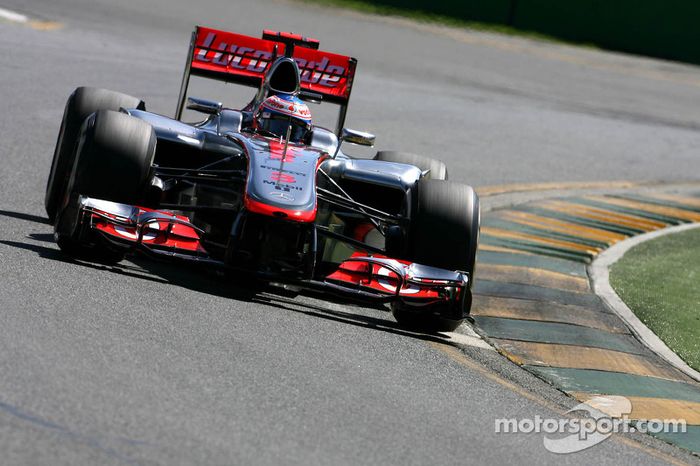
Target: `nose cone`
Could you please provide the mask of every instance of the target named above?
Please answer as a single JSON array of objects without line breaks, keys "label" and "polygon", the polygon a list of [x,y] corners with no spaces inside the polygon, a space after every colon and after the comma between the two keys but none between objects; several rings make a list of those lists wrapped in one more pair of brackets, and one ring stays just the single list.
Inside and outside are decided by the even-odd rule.
[{"label": "nose cone", "polygon": [[275,139],[256,136],[252,140],[248,180],[244,202],[245,208],[252,212],[300,222],[311,222],[315,220],[317,207],[316,190],[317,167],[328,154],[317,149],[292,144],[288,145],[285,152],[285,144]]}]

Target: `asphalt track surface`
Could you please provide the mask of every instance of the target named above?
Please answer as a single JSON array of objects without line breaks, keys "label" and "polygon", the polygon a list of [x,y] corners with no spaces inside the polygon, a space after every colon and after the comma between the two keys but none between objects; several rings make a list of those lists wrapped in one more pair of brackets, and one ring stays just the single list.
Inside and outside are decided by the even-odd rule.
[{"label": "asphalt track surface", "polygon": [[111,88],[144,98],[150,110],[172,115],[191,29],[197,23],[256,35],[264,28],[291,30],[320,38],[323,48],[356,56],[360,65],[347,126],[377,132],[379,149],[404,149],[441,157],[448,163],[451,178],[480,186],[504,183],[627,179],[677,181],[697,180],[700,169],[700,76],[698,68],[488,35],[465,34],[283,2],[265,1],[219,1],[3,0],[2,7],[65,25],[58,30],[43,30],[0,21],[2,120],[0,182],[0,464],[533,464],[655,464],[671,459],[692,460],[675,449],[645,438],[614,438],[579,454],[556,456],[542,448],[542,435],[495,435],[495,418],[560,417],[573,403],[492,352],[481,349],[451,349],[436,338],[397,329],[387,312],[304,297],[289,297],[237,288],[208,272],[157,265],[138,258],[115,269],[70,261],[58,252],[44,218],[43,191],[66,96],[79,84]]}]

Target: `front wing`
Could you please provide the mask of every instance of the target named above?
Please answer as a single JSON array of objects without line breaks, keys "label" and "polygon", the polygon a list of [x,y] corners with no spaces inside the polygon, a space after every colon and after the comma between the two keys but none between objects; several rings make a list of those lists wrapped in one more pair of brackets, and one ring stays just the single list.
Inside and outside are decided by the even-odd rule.
[{"label": "front wing", "polygon": [[[293,280],[288,283],[304,288],[343,295],[354,298],[387,303],[401,303],[416,308],[446,305],[457,305],[470,297],[469,276],[465,273],[437,268],[390,258],[377,254],[357,252],[337,266],[336,270],[327,276],[308,280]],[[225,267],[232,267],[224,262],[211,257],[201,243],[203,231],[191,223],[187,217],[163,210],[156,210],[85,197],[80,197],[80,227],[115,247],[139,250],[154,256],[209,263]],[[274,277],[274,282],[285,282],[284,277]]]}]

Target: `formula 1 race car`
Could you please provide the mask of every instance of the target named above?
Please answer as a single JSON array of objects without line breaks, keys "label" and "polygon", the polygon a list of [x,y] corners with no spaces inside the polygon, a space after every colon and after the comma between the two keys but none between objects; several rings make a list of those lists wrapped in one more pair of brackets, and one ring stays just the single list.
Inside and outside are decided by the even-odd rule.
[{"label": "formula 1 race car", "polygon": [[[156,257],[202,263],[272,283],[374,303],[388,303],[399,324],[430,331],[455,329],[470,311],[480,219],[478,198],[471,187],[448,181],[443,162],[407,153],[380,150],[373,159],[353,159],[340,150],[342,142],[373,146],[374,135],[343,128],[357,62],[354,58],[319,50],[319,42],[295,34],[264,31],[262,39],[197,26],[193,33],[174,119],[148,112],[142,100],[109,90],[80,87],[67,100],[47,185],[45,205],[62,252],[84,260],[118,261],[135,249]],[[273,96],[287,96],[278,109],[285,112],[285,102],[328,102],[339,107],[336,130],[311,125],[300,129],[289,119],[268,120],[283,129],[276,131],[258,121],[261,106]],[[256,87],[254,99],[239,110],[225,108],[221,103],[186,96],[191,75]],[[184,107],[207,115],[202,122],[190,124],[181,121]]]}]

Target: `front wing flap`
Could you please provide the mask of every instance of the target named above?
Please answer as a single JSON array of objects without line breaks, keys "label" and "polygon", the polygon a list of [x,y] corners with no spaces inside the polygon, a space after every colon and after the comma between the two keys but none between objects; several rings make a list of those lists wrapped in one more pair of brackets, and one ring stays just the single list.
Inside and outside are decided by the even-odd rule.
[{"label": "front wing flap", "polygon": [[[390,258],[382,255],[357,252],[340,264],[334,272],[320,280],[294,281],[294,285],[316,290],[326,290],[358,298],[387,302],[401,301],[417,308],[441,303],[446,304],[459,302],[469,290],[469,277],[467,273],[442,269]],[[209,262],[225,267],[223,262],[211,258],[201,242],[203,231],[191,223],[188,218],[170,211],[156,210],[85,197],[80,198],[82,225],[97,234],[99,238],[117,246],[142,250],[155,255]],[[274,281],[284,281],[282,277],[275,277]]]}]

